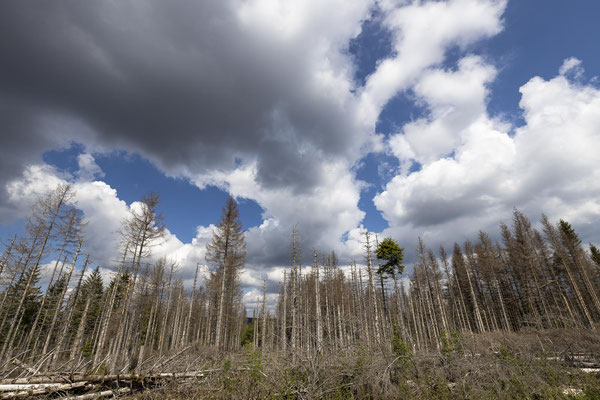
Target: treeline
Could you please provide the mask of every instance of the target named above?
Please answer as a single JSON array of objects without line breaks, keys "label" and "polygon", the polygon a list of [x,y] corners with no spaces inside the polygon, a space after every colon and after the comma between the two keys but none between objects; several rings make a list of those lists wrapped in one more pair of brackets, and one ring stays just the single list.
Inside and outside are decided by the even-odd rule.
[{"label": "treeline", "polygon": [[[75,193],[70,185],[60,185],[51,193],[37,201],[26,227],[26,235],[21,238],[13,237],[0,260],[0,370],[4,369],[13,361],[36,371],[84,368],[89,371],[116,373],[141,367],[144,362],[195,343],[226,349],[238,348],[247,321],[239,281],[239,273],[244,264],[245,252],[244,238],[236,204],[232,198],[228,200],[211,242],[207,246],[206,262],[212,267],[203,288],[198,287],[199,264],[197,268],[192,289],[185,291],[176,263],[164,258],[150,264],[152,248],[161,243],[164,233],[162,217],[156,213],[158,195],[147,195],[131,209],[120,230],[120,261],[113,267],[117,272],[105,287],[99,267],[89,271],[93,262],[83,251],[85,222],[74,201]],[[49,280],[43,291],[40,284],[42,269],[50,272]]]},{"label": "treeline", "polygon": [[[296,349],[315,351],[325,348],[343,349],[350,344],[361,343],[371,346],[407,345],[414,350],[443,349],[458,333],[515,332],[525,329],[581,328],[595,330],[600,322],[600,253],[591,243],[589,254],[585,251],[578,236],[569,223],[562,220],[555,226],[544,215],[541,220],[542,232],[536,230],[522,213],[515,209],[511,227],[501,224],[502,243],[494,243],[486,233],[480,232],[477,242],[466,241],[462,246],[456,243],[450,254],[442,247],[435,253],[419,238],[413,272],[409,278],[400,279],[401,265],[396,269],[383,268],[386,256],[380,259],[382,245],[369,232],[365,232],[365,266],[351,265],[347,274],[340,268],[335,254],[318,256],[315,251],[311,272],[302,275],[294,245],[292,268],[281,289],[275,317],[262,316],[262,324],[269,333],[262,335],[265,348]],[[392,278],[392,283],[383,283],[386,278]]]},{"label": "treeline", "polygon": [[[69,185],[62,185],[36,203],[26,227],[26,236],[10,240],[0,261],[0,370],[5,370],[12,359],[36,371],[65,369],[110,372],[150,369],[191,346],[206,346],[229,352],[247,344],[294,358],[298,355],[340,350],[355,345],[410,351],[442,351],[456,335],[494,331],[515,332],[525,329],[581,328],[594,330],[600,322],[600,252],[592,244],[588,254],[572,227],[562,219],[556,226],[543,216],[540,233],[521,212],[515,211],[511,227],[501,225],[501,243],[495,243],[482,231],[476,242],[456,243],[449,255],[443,247],[434,252],[419,239],[416,262],[410,276],[403,275],[403,249],[391,238],[382,240],[366,231],[364,239],[364,262],[340,267],[337,255],[312,253],[310,263],[303,264],[294,231],[291,242],[291,269],[285,271],[276,308],[268,312],[266,286],[249,323],[238,278],[245,262],[244,235],[235,201],[229,198],[207,250],[208,278],[200,285],[198,264],[191,289],[185,289],[176,263],[164,257],[151,263],[152,250],[165,236],[161,216],[157,214],[158,196],[150,194],[133,207],[121,227],[120,259],[111,268],[117,272],[107,284],[84,249],[85,222],[74,201],[75,194]],[[49,272],[49,283],[43,287],[39,280],[43,269]]]}]

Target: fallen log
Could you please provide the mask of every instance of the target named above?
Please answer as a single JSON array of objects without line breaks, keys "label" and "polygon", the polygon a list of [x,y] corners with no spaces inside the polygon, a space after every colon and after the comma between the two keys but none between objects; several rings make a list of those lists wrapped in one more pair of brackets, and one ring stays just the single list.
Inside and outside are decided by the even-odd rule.
[{"label": "fallen log", "polygon": [[206,374],[211,372],[220,371],[220,369],[213,369],[209,370],[197,371],[192,372],[174,373],[160,373],[153,375],[147,376],[147,378],[157,378],[155,377],[164,378],[172,377],[175,378],[185,378],[202,377],[206,376]]},{"label": "fallen log", "polygon": [[52,377],[36,377],[24,378],[6,379],[0,380],[0,385],[17,384],[49,384],[70,383],[83,381],[87,381],[96,383],[101,382],[106,382],[118,380],[141,380],[145,378],[141,375],[131,374],[93,375],[88,375],[78,374],[76,375],[68,375]]},{"label": "fallen log", "polygon": [[68,375],[66,373],[65,375],[45,376],[38,376],[26,378],[16,378],[0,379],[0,385],[7,384],[13,384],[46,383],[71,383],[72,381],[68,379]]},{"label": "fallen log", "polygon": [[71,397],[64,398],[67,400],[84,400],[95,399],[101,397],[107,397],[122,394],[128,393],[132,390],[129,388],[121,388],[119,389],[102,391],[102,392],[89,393],[87,394]]},{"label": "fallen log", "polygon": [[579,368],[579,370],[585,373],[600,373],[600,368]]},{"label": "fallen log", "polygon": [[88,383],[84,381],[71,384],[46,384],[16,385],[2,385],[4,388],[1,390],[7,390],[5,388],[11,386],[14,387],[13,391],[0,395],[0,399],[6,399],[46,394],[58,391],[65,391],[83,387]]},{"label": "fallen log", "polygon": [[142,380],[166,378],[186,378],[203,377],[212,372],[220,371],[220,369],[205,370],[184,372],[173,372],[175,373],[165,372],[150,375],[130,374],[86,375],[82,374],[49,376],[39,377],[4,379],[0,380],[0,388],[2,385],[35,384],[53,384],[70,383],[83,381],[87,381],[95,383],[122,380],[142,381]]},{"label": "fallen log", "polygon": [[75,387],[83,386],[86,382],[78,382],[75,384],[49,383],[41,383],[19,384],[0,384],[0,392],[29,390],[46,389],[60,388],[61,390],[65,388],[68,389]]}]

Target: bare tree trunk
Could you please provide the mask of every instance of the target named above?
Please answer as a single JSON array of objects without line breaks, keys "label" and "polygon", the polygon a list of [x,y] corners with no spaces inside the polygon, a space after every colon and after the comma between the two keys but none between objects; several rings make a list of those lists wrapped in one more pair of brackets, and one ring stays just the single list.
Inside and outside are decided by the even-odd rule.
[{"label": "bare tree trunk", "polygon": [[374,323],[374,330],[376,343],[379,344],[381,339],[380,334],[379,316],[377,302],[375,296],[375,292],[373,272],[372,258],[370,240],[370,234],[367,230],[365,233],[365,245],[367,264],[368,268],[369,288],[368,290],[369,294],[369,299],[370,305],[373,309]]},{"label": "bare tree trunk", "polygon": [[[67,336],[74,310],[84,274],[89,261],[89,255],[87,255],[83,265],[81,275],[73,294],[70,298],[69,304],[67,304],[68,312],[66,319],[62,321],[63,327],[61,334],[59,334],[58,341],[56,348],[57,349],[52,358],[52,362],[50,364],[50,368],[52,369],[56,363],[60,356],[62,352],[64,343]],[[68,281],[67,284],[68,287]],[[66,292],[66,286],[65,289]]]},{"label": "bare tree trunk", "polygon": [[[472,300],[473,306],[473,310],[475,318],[476,326],[479,332],[485,332],[485,327],[482,319],[478,302],[473,286],[472,282],[470,268],[473,260],[468,260],[464,264],[465,272],[467,279]],[[467,247],[465,250],[469,255],[471,253]]]},{"label": "bare tree trunk", "polygon": [[80,241],[79,245],[76,252],[66,279],[65,288],[62,290],[58,300],[50,327],[48,331],[46,340],[42,350],[42,357],[47,354],[50,343],[60,310],[62,307],[62,303],[68,287],[78,256],[81,246],[82,242]]},{"label": "bare tree trunk", "polygon": [[191,323],[191,319],[193,310],[193,306],[195,301],[195,293],[197,281],[199,267],[199,263],[197,263],[194,280],[191,296],[190,301],[189,311],[186,323],[183,338],[184,336],[184,341],[185,343],[189,343],[189,335]]},{"label": "bare tree trunk", "polygon": [[[371,345],[371,336],[369,330],[367,311],[366,307],[365,292],[363,289],[362,273],[359,269],[359,289],[360,287],[359,296],[359,302],[361,310],[361,318],[362,322],[361,324],[363,333],[364,333],[367,344]],[[368,294],[368,289],[367,292]]]},{"label": "bare tree trunk", "polygon": [[25,300],[30,289],[32,281],[39,266],[40,261],[46,245],[52,231],[53,227],[61,206],[62,206],[62,198],[56,209],[45,235],[35,263],[30,270],[29,278],[21,298],[15,314],[15,319],[18,319],[18,322],[12,324],[7,335],[6,340],[0,354],[0,360],[2,360],[8,348],[12,349],[14,338],[13,331],[15,335],[18,330],[21,320],[20,314]]},{"label": "bare tree trunk", "polygon": [[221,335],[224,310],[225,286],[225,282],[227,277],[227,273],[229,244],[229,233],[228,229],[225,233],[225,246],[223,259],[223,263],[220,292],[219,296],[218,311],[216,327],[216,331],[215,344],[218,348],[222,348],[222,333]]},{"label": "bare tree trunk", "polygon": [[108,303],[108,307],[105,307],[102,314],[100,333],[94,349],[94,356],[93,367],[97,366],[103,351],[109,324],[111,319],[117,292],[119,288],[122,271],[124,267],[126,257],[129,247],[129,243],[127,243],[124,250],[123,257],[118,270],[110,296],[110,299]]},{"label": "bare tree trunk", "polygon": [[9,246],[6,251],[3,260],[0,264],[0,277],[2,273],[6,265],[8,265],[7,262],[11,252],[13,246],[16,239],[16,235],[14,235],[10,245]]},{"label": "bare tree trunk", "polygon": [[280,337],[281,335],[281,352],[285,355],[287,348],[287,322],[286,318],[287,316],[286,312],[287,312],[286,306],[287,300],[287,290],[286,271],[284,271],[283,288],[282,301],[281,326]]},{"label": "bare tree trunk", "polygon": [[322,342],[323,342],[321,322],[321,312],[320,291],[319,268],[316,250],[314,250],[314,264],[316,273],[315,280],[315,300],[316,316],[315,314],[316,322],[316,328],[317,352],[320,353],[322,352]]},{"label": "bare tree trunk", "polygon": [[329,301],[330,295],[330,290],[328,290],[328,285],[325,285],[325,320],[327,331],[327,335],[329,344],[335,343],[332,340],[332,328],[331,324],[330,307],[330,299]]},{"label": "bare tree trunk", "polygon": [[88,297],[80,322],[75,338],[72,345],[70,356],[70,360],[73,361],[78,358],[81,347],[83,336],[84,331],[87,319],[87,316],[91,300],[91,297]]},{"label": "bare tree trunk", "polygon": [[582,310],[591,329],[595,329],[595,325],[591,317],[582,295],[569,267],[566,262],[566,258],[561,246],[561,244],[558,239],[556,231],[544,215],[542,221],[545,233],[552,243],[559,258],[564,268],[567,273],[573,289],[576,295],[576,297]]},{"label": "bare tree trunk", "polygon": [[257,296],[256,300],[256,304],[255,307],[253,311],[253,347],[256,349],[258,346],[258,308],[259,300]]},{"label": "bare tree trunk", "polygon": [[414,303],[415,296],[413,294],[413,290],[412,292],[409,288],[410,295],[409,300],[411,309],[413,324],[417,349],[421,349],[421,344],[422,340],[420,338],[420,329],[419,331],[416,315]]},{"label": "bare tree trunk", "polygon": [[[19,275],[17,282],[21,280],[25,273],[31,256],[34,250],[37,241],[37,237],[35,237],[30,248],[26,257],[25,262],[20,269],[22,260],[25,255],[26,254],[22,253],[20,258],[16,265],[15,270],[12,276],[9,284],[4,292],[3,298],[0,304],[0,316],[5,309],[4,306],[6,302],[9,292],[8,288],[10,288],[15,282],[17,275]],[[4,326],[9,315],[9,311],[12,306],[14,298],[10,298],[1,322],[0,323],[0,332],[4,330]],[[0,355],[0,361],[2,358]]]},{"label": "bare tree trunk", "polygon": [[266,278],[263,283],[263,291],[262,314],[262,318],[261,341],[261,352],[264,358],[266,347],[267,324],[266,307]]},{"label": "bare tree trunk", "polygon": [[[48,283],[37,313],[34,321],[31,328],[26,341],[25,347],[28,348],[30,343],[37,328],[37,325],[50,289],[59,263],[71,232],[71,229],[75,220],[76,215],[73,213],[70,217],[67,229],[56,260],[50,279]],[[41,325],[43,326],[45,318],[43,318]]]},{"label": "bare tree trunk", "polygon": [[296,231],[294,226],[292,234],[292,269],[290,279],[291,279],[292,315],[291,339],[292,355],[292,362],[295,363],[297,342],[297,295],[296,291],[297,281],[297,269],[296,259],[297,255],[296,240]]},{"label": "bare tree trunk", "polygon": [[167,286],[168,288],[167,300],[165,308],[165,314],[161,325],[161,329],[159,337],[159,341],[158,346],[159,352],[162,356],[162,351],[164,348],[166,337],[166,333],[168,318],[169,310],[170,312],[172,293],[172,285],[171,285],[173,273],[174,264],[171,265],[168,282]]}]

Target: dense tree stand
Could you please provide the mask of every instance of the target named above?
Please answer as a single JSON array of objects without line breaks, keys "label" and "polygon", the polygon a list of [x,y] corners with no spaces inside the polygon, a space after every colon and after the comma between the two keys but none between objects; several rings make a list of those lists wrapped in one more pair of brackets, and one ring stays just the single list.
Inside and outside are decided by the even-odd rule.
[{"label": "dense tree stand", "polygon": [[[404,397],[431,394],[431,378],[450,396],[483,396],[482,388],[469,365],[496,370],[515,396],[551,396],[552,390],[569,386],[560,379],[548,384],[544,369],[554,376],[566,368],[578,377],[578,391],[587,388],[595,378],[580,376],[582,368],[594,371],[599,367],[600,271],[597,246],[585,249],[573,227],[563,219],[554,225],[543,215],[539,232],[522,213],[515,209],[511,226],[501,224],[501,242],[494,242],[482,231],[476,240],[454,245],[450,255],[442,247],[437,254],[419,239],[411,274],[404,276],[404,250],[394,239],[363,233],[364,259],[341,266],[337,254],[312,251],[310,265],[303,268],[297,231],[292,231],[290,269],[284,272],[277,301],[270,305],[266,279],[251,320],[242,302],[240,276],[245,263],[245,240],[235,199],[229,198],[206,250],[207,270],[196,264],[192,287],[184,287],[177,263],[167,258],[152,259],[152,250],[165,234],[156,194],[145,196],[122,223],[121,256],[107,285],[86,251],[82,233],[86,227],[69,186],[61,186],[36,204],[25,237],[10,239],[2,253],[0,271],[0,397],[19,397],[62,392],[91,398],[98,393],[122,394],[123,382],[130,391],[164,386],[168,377],[204,397],[212,397],[219,389],[240,398],[242,388],[255,397],[337,397]],[[531,391],[518,392],[513,379],[525,372],[539,380],[530,382]],[[42,288],[40,274],[42,264],[49,266],[49,282]],[[502,390],[490,382],[486,390]]]}]

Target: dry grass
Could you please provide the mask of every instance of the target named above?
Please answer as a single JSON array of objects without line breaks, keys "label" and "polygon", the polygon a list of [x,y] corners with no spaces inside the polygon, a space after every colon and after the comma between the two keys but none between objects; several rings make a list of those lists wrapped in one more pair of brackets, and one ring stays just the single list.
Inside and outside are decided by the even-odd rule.
[{"label": "dry grass", "polygon": [[161,386],[132,397],[139,399],[322,399],[456,399],[560,399],[565,398],[600,399],[600,374],[584,373],[568,363],[576,353],[600,354],[600,335],[595,332],[561,331],[527,332],[509,335],[492,333],[481,335],[455,336],[439,351],[414,355],[407,348],[397,344],[394,350],[370,349],[358,345],[339,351],[331,351],[320,354],[297,353],[293,364],[291,354],[284,355],[274,352],[263,355],[250,347],[234,354],[221,355],[214,353],[204,355],[203,367],[215,370],[203,379],[184,382],[166,382]]}]

